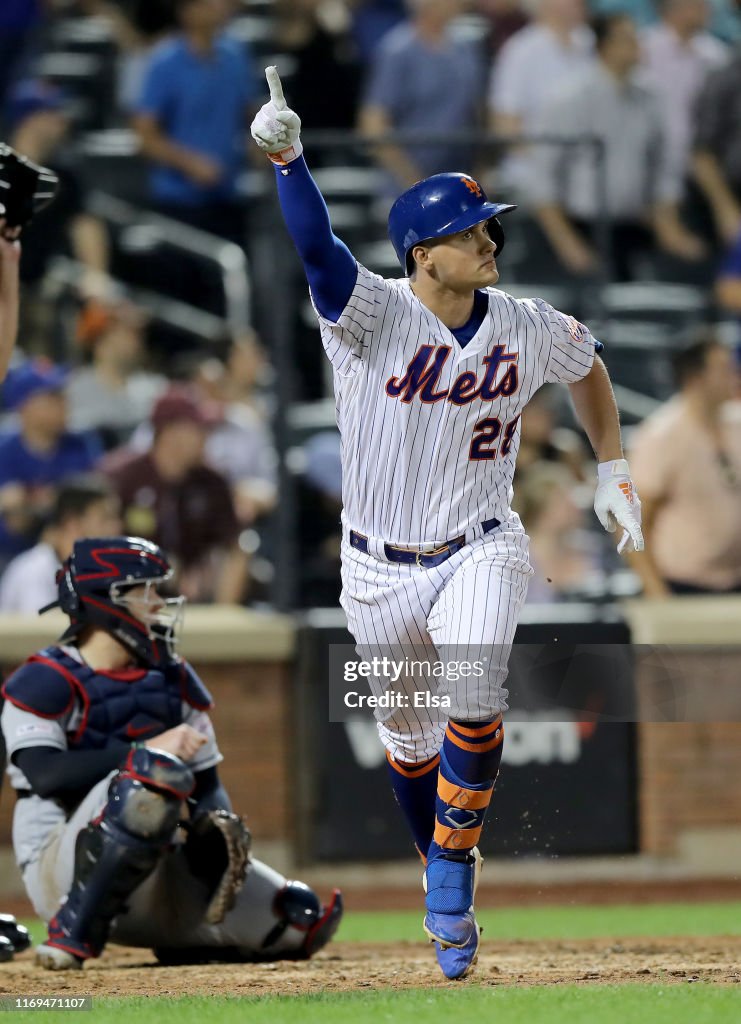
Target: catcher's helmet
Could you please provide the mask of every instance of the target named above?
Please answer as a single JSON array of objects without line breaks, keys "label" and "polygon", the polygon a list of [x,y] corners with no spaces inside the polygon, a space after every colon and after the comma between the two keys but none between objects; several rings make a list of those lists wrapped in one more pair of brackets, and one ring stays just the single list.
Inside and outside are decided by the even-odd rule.
[{"label": "catcher's helmet", "polygon": [[388,232],[400,263],[408,275],[412,270],[410,253],[414,246],[429,240],[457,233],[484,221],[489,220],[491,236],[497,247],[498,255],[504,246],[504,233],[497,217],[516,208],[512,205],[492,203],[488,199],[481,185],[473,178],[462,172],[447,172],[434,175],[415,184],[397,199],[391,209],[388,221]]},{"label": "catcher's helmet", "polygon": [[[174,658],[185,597],[163,598],[157,592],[157,586],[172,577],[172,568],[164,552],[156,545],[144,539],[132,537],[109,537],[77,540],[72,553],[57,573],[58,600],[43,608],[41,612],[57,606],[70,618],[70,625],[60,640],[74,639],[86,626],[95,626],[109,632],[143,664],[156,666],[163,665]],[[143,584],[146,590],[137,599],[135,608],[130,606],[127,591]]]}]

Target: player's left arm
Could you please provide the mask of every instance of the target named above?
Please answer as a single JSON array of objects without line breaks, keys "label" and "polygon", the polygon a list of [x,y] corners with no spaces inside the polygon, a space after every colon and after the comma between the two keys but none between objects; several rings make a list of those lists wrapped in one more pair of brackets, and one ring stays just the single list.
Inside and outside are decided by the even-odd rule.
[{"label": "player's left arm", "polygon": [[631,478],[629,468],[623,452],[618,409],[607,370],[601,358],[596,355],[591,369],[584,377],[568,385],[577,416],[588,437],[598,461],[598,485],[594,503],[595,511],[603,527],[612,534],[619,524],[624,530],[617,550],[642,550],[644,545],[641,524],[640,502]]},{"label": "player's left arm", "polygon": [[623,451],[618,411],[608,373],[601,358],[596,354],[591,369],[582,379],[568,385],[577,416],[588,437],[599,463],[623,458]]}]

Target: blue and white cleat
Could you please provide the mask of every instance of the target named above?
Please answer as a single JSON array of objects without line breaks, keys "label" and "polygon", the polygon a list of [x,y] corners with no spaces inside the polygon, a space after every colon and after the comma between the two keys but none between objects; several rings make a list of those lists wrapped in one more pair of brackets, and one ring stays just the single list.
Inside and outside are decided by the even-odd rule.
[{"label": "blue and white cleat", "polygon": [[[428,925],[429,913],[425,919],[425,929],[428,935],[434,943],[438,963],[445,977],[451,980],[460,980],[469,974],[477,962],[481,930],[475,919],[474,915],[471,911],[460,920],[459,937],[467,936],[463,945],[449,945],[439,940]],[[430,922],[434,928],[436,922]]]},{"label": "blue and white cleat", "polygon": [[474,848],[471,854],[462,859],[452,859],[446,856],[438,856],[428,863],[424,878],[427,912],[423,924],[426,934],[435,944],[437,960],[445,976],[452,980],[463,978],[470,972],[477,960],[481,930],[475,919],[473,901],[480,874],[482,859],[478,849]]}]

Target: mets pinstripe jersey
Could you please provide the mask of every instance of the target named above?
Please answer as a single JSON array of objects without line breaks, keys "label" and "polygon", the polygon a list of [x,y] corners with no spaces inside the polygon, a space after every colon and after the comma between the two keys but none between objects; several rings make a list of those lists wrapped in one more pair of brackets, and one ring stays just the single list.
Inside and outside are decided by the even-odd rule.
[{"label": "mets pinstripe jersey", "polygon": [[515,299],[500,290],[488,288],[488,311],[475,335],[463,348],[442,322],[415,296],[408,279],[387,280],[359,265],[357,283],[337,324],[319,316],[323,344],[333,367],[338,423],[342,438],[344,516],[346,524],[364,535],[397,545],[432,547],[474,530],[484,520],[509,518],[522,410],[536,391],[546,382],[574,383],[590,372],[596,345],[587,328],[539,299]]}]

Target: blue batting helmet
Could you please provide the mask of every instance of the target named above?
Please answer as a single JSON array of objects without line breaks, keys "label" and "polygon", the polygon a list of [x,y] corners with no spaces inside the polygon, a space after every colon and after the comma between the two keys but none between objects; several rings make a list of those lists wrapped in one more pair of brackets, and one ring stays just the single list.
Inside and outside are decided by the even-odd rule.
[{"label": "blue batting helmet", "polygon": [[[174,658],[185,598],[181,596],[164,598],[158,595],[158,587],[172,577],[173,571],[167,556],[157,545],[140,538],[120,536],[104,538],[86,538],[75,541],[72,554],[57,573],[58,600],[40,610],[58,606],[70,619],[70,625],[60,640],[75,639],[87,626],[95,626],[109,632],[141,662],[148,665],[161,666]],[[128,593],[130,588],[143,585],[145,590],[134,609],[128,606]]]},{"label": "blue batting helmet", "polygon": [[410,252],[416,244],[462,231],[486,220],[490,221],[490,232],[499,254],[504,246],[504,233],[497,217],[516,208],[512,205],[492,203],[488,199],[483,188],[475,179],[461,172],[447,172],[434,175],[415,184],[396,200],[389,214],[388,229],[390,238],[402,267],[407,273],[411,272]]}]

